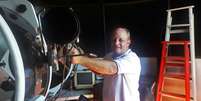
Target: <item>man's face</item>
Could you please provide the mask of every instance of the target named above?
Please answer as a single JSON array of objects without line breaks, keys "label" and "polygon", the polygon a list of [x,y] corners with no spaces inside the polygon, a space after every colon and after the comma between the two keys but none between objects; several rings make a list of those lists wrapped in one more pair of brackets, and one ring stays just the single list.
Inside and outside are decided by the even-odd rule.
[{"label": "man's face", "polygon": [[121,54],[127,51],[127,49],[128,49],[131,42],[130,39],[130,37],[125,29],[121,28],[117,28],[113,33],[112,38],[112,48],[113,52],[115,52],[117,54]]}]

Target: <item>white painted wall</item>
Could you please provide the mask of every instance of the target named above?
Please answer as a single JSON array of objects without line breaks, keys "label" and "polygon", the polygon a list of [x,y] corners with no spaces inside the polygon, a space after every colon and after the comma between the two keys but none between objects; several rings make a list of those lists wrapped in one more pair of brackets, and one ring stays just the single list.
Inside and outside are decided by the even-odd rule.
[{"label": "white painted wall", "polygon": [[196,60],[196,76],[197,82],[196,80],[197,84],[197,100],[200,101],[201,101],[201,58],[197,59]]}]

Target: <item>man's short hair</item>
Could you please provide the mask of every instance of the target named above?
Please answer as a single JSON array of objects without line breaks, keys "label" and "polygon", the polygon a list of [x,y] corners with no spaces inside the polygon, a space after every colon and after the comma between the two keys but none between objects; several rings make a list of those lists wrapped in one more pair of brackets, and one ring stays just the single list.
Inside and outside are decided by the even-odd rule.
[{"label": "man's short hair", "polygon": [[118,28],[120,28],[124,29],[127,33],[130,38],[130,31],[126,26],[122,25],[117,25],[113,27],[112,34],[113,35]]}]

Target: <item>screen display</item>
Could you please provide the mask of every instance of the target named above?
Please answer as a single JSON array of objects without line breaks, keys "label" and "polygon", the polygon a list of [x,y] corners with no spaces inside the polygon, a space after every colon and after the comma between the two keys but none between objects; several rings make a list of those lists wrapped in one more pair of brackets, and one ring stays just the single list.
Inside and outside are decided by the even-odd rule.
[{"label": "screen display", "polygon": [[80,84],[92,84],[93,80],[92,82],[92,73],[90,72],[83,72],[81,73],[77,73],[77,83]]}]

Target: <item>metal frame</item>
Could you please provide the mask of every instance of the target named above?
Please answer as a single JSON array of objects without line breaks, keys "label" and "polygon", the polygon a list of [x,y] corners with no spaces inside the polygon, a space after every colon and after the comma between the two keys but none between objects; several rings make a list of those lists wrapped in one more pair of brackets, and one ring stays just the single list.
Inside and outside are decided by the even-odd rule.
[{"label": "metal frame", "polygon": [[16,85],[15,92],[15,96],[14,100],[17,101],[24,101],[25,89],[25,79],[24,68],[22,59],[20,51],[16,41],[11,30],[6,22],[2,16],[0,14],[0,31],[5,39],[6,43],[7,43],[10,51],[12,60],[14,64],[13,65],[17,67],[13,68],[15,72],[15,81]]}]

